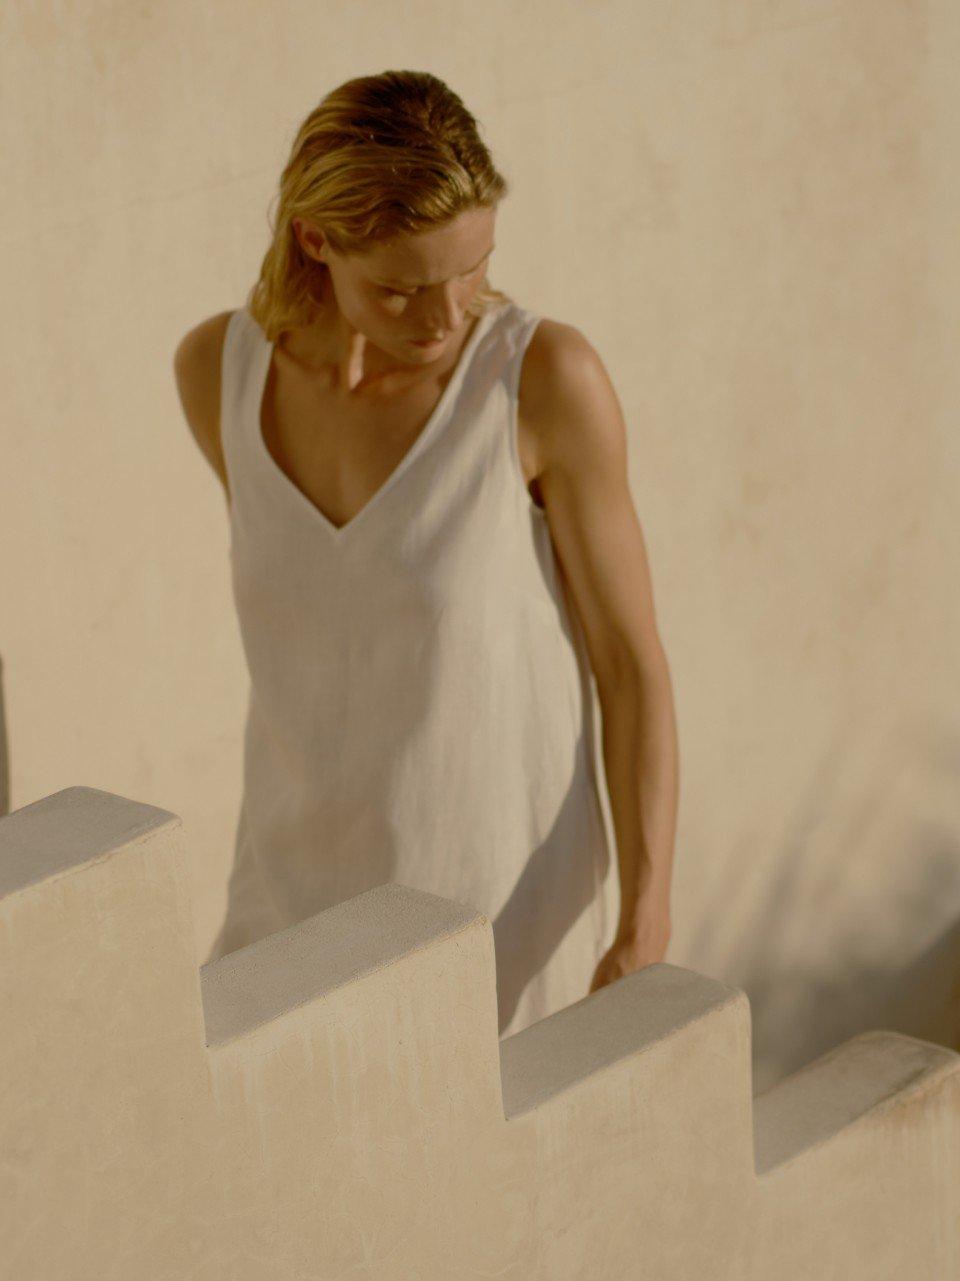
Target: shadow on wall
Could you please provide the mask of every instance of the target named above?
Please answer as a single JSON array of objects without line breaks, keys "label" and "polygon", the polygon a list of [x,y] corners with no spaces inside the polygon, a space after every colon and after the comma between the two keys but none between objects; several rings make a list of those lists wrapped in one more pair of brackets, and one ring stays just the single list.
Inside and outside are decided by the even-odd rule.
[{"label": "shadow on wall", "polygon": [[7,739],[3,691],[3,663],[2,656],[0,656],[0,817],[9,813],[9,777]]},{"label": "shadow on wall", "polygon": [[960,1042],[960,802],[954,782],[960,773],[960,740],[953,730],[930,719],[895,719],[883,725],[846,726],[810,776],[768,859],[741,850],[738,865],[754,869],[740,888],[735,918],[752,926],[728,951],[724,977],[747,991],[753,1013],[754,1090],[759,1093],[842,1040],[879,1026],[958,1050]]}]

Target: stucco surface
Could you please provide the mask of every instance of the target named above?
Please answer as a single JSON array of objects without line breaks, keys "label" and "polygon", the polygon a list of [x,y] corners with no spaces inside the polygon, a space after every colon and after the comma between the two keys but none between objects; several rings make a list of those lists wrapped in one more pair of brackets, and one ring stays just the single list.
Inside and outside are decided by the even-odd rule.
[{"label": "stucco surface", "polygon": [[649,547],[661,631],[671,664],[682,752],[670,963],[746,992],[752,1006],[754,1083],[762,1090],[844,1040],[877,1026],[960,1047],[960,790],[957,401],[960,252],[957,245],[960,9],[952,0],[687,0],[683,3],[468,3],[342,6],[253,0],[56,6],[9,0],[0,19],[0,138],[6,178],[0,216],[0,358],[5,388],[0,475],[0,637],[5,728],[0,799],[11,810],[79,783],[127,797],[161,797],[184,820],[196,954],[205,955],[222,914],[239,798],[246,674],[230,596],[226,512],[219,484],[191,439],[176,396],[171,357],[180,337],[202,318],[242,303],[266,248],[267,212],[296,124],[328,89],[355,74],[411,65],[440,74],[475,112],[513,191],[501,209],[490,280],[531,309],[578,326],[602,354],[628,422],[630,482]]},{"label": "stucco surface", "polygon": [[186,1281],[478,1279],[793,1281],[954,1281],[960,1271],[960,1054],[880,1028],[857,1036],[753,1098],[750,1006],[744,992],[670,962],[648,966],[500,1042],[498,1038],[493,937],[489,919],[462,904],[393,883],[379,887],[205,966],[197,967],[184,826],[171,811],[93,789],[73,786],[0,818],[0,1080],[0,1276],[18,1281]]}]

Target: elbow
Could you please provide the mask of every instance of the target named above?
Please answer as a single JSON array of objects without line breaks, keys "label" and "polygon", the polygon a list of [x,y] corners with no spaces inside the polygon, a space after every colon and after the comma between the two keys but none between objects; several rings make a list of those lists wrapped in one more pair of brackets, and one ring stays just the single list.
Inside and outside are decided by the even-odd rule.
[{"label": "elbow", "polygon": [[622,645],[614,647],[594,664],[594,672],[600,697],[610,696],[621,697],[628,691],[649,693],[652,688],[671,688],[670,670],[665,650],[657,636],[643,646],[631,645]]}]

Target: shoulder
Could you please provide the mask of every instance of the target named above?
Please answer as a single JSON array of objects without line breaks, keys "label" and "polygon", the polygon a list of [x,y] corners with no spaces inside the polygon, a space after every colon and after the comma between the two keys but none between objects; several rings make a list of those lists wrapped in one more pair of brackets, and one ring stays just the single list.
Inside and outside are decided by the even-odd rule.
[{"label": "shoulder", "polygon": [[193,327],[182,337],[174,352],[174,368],[178,384],[185,378],[189,383],[214,379],[219,382],[219,362],[226,330],[233,311],[225,311],[209,317]]},{"label": "shoulder", "polygon": [[198,445],[226,487],[226,478],[220,439],[220,377],[223,343],[228,323],[234,311],[226,311],[207,318],[189,330],[180,341],[174,352],[174,370],[177,388],[186,421]]},{"label": "shoulder", "polygon": [[521,386],[530,393],[531,401],[541,392],[548,393],[556,384],[557,378],[575,377],[578,369],[593,358],[599,359],[593,346],[578,328],[568,323],[545,317],[539,320],[529,340],[525,354],[521,376]]},{"label": "shoulder", "polygon": [[536,326],[525,353],[518,392],[525,432],[529,435],[541,469],[562,460],[573,467],[598,451],[619,455],[626,447],[626,428],[618,397],[601,356],[587,337],[574,325],[544,317]]}]

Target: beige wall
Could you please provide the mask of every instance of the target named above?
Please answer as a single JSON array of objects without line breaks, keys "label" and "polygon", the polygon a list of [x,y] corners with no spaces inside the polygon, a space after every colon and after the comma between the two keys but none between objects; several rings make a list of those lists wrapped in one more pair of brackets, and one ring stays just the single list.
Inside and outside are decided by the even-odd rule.
[{"label": "beige wall", "polygon": [[500,212],[491,279],[528,308],[578,325],[606,360],[629,423],[631,482],[651,554],[658,613],[674,676],[682,755],[673,939],[666,959],[744,989],[752,1002],[757,1090],[844,1038],[877,1026],[960,1046],[957,981],[960,941],[957,477],[958,166],[960,10],[950,1],[735,0],[669,4],[506,4],[392,7],[232,3],[72,7],[59,23],[45,6],[12,0],[0,44],[1,137],[7,181],[2,209],[4,417],[0,499],[0,623],[12,809],[77,783],[161,804],[185,818],[198,956],[205,955],[223,906],[239,790],[246,676],[229,589],[225,503],[179,412],[170,363],[178,337],[201,317],[241,303],[265,248],[267,207],[296,125],[326,90],[352,75],[405,66],[435,71],[466,100],[515,190]]},{"label": "beige wall", "polygon": [[197,970],[185,831],[174,813],[94,789],[72,786],[0,819],[0,1236],[2,1281],[160,1281],[445,1280],[568,1281],[656,1278],[661,1281],[955,1281],[960,1271],[960,1054],[883,1029],[852,1037],[756,1097],[751,1096],[750,1006],[742,991],[669,962],[645,967],[500,1041],[492,923],[470,907],[403,885],[383,884]]}]

